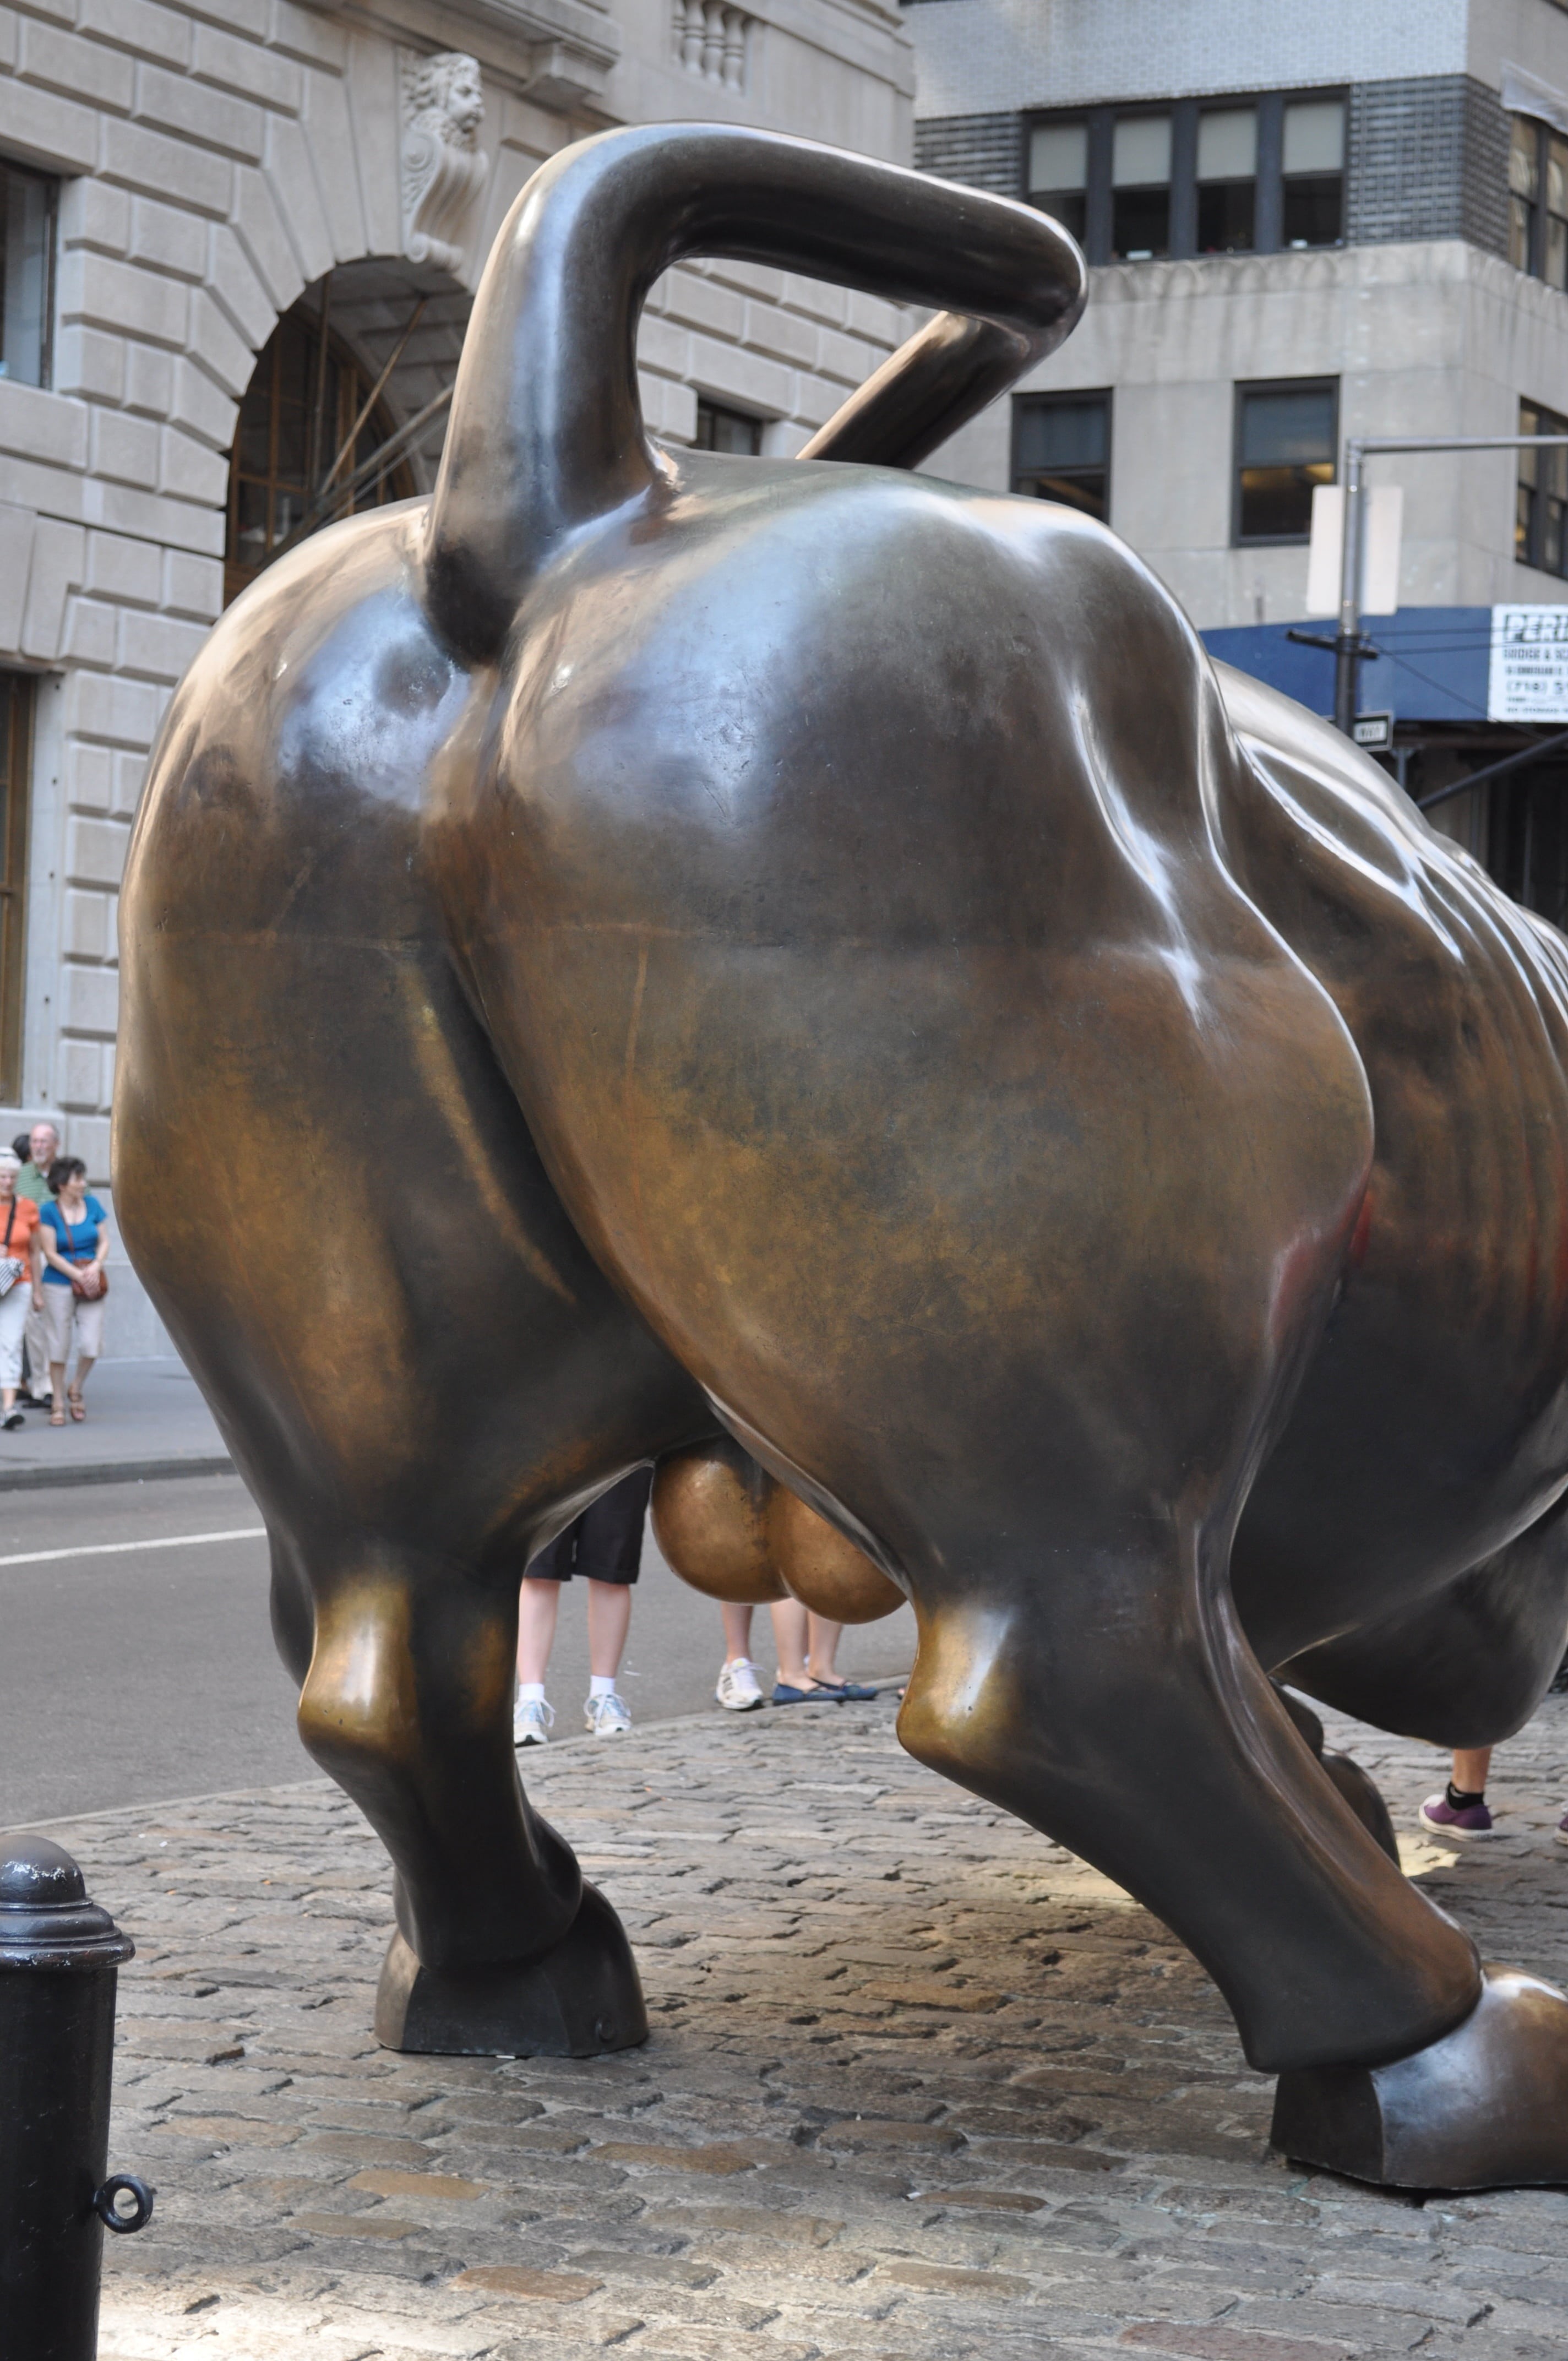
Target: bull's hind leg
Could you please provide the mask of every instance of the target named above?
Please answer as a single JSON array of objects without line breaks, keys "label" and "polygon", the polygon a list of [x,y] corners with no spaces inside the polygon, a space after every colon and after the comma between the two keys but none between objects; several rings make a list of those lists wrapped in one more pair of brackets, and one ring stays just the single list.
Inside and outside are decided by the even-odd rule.
[{"label": "bull's hind leg", "polygon": [[300,1698],[299,1725],[305,1746],[366,1813],[395,1862],[398,1929],[380,1980],[375,2029],[388,2046],[416,2050],[576,2054],[620,2048],[646,2037],[646,2020],[631,1951],[615,1916],[580,1875],[570,1848],[531,1807],[518,1780],[510,1739],[511,1664],[515,1648],[516,1576],[482,1583],[450,1562],[359,1536],[351,1547],[317,1557],[314,1650]]},{"label": "bull's hind leg", "polygon": [[1025,1818],[1113,1878],[1173,1929],[1208,1968],[1234,2012],[1250,2061],[1270,2070],[1381,2060],[1421,2048],[1468,2014],[1481,1987],[1471,1942],[1408,1883],[1334,1787],[1246,1646],[1229,1599],[1220,1542],[1173,1523],[1042,1550],[1036,1563],[916,1587],[921,1643],[898,1734],[919,1759]]},{"label": "bull's hind leg", "polygon": [[1168,1924],[1208,1967],[1234,2010],[1250,2060],[1280,2072],[1273,2138],[1288,2154],[1377,2182],[1455,2188],[1568,2179],[1568,2001],[1535,1978],[1479,1966],[1468,1938],[1405,1880],[1332,1784],[1247,1649],[1218,1565],[1200,1536],[1169,1532],[1054,1556],[1048,1581],[974,1582],[968,1590],[916,1587],[922,1642],[899,1733],[917,1757],[1031,1821],[1104,1871]]}]

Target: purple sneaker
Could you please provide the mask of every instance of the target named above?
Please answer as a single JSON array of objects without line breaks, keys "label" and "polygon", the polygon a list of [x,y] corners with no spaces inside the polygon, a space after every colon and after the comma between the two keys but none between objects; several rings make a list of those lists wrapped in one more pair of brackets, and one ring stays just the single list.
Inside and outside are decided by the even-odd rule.
[{"label": "purple sneaker", "polygon": [[1564,1817],[1560,1822],[1555,1832],[1556,1839],[1568,1846],[1568,1813]]},{"label": "purple sneaker", "polygon": [[1420,1817],[1424,1828],[1430,1831],[1460,1839],[1489,1837],[1497,1833],[1489,1809],[1484,1801],[1469,1805],[1456,1811],[1449,1802],[1445,1791],[1427,1798],[1420,1808]]}]

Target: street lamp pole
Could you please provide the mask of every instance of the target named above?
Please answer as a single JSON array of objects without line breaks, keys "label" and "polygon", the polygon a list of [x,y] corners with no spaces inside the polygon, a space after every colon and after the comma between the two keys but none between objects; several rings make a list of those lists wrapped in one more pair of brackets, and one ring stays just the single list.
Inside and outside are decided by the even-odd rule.
[{"label": "street lamp pole", "polygon": [[1503,449],[1568,448],[1568,434],[1512,436],[1346,438],[1344,466],[1344,500],[1339,622],[1335,642],[1334,724],[1347,736],[1353,736],[1358,704],[1359,664],[1363,651],[1360,603],[1365,500],[1365,461],[1368,456],[1392,453],[1422,454]]}]

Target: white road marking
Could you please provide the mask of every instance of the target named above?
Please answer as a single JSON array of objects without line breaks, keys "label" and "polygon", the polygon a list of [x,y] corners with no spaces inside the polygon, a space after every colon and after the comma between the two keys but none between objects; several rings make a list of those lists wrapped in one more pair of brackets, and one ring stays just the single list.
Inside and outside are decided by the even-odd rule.
[{"label": "white road marking", "polygon": [[266,1528],[257,1527],[134,1541],[94,1543],[0,1556],[0,1568],[104,1554],[128,1553],[265,1537]]}]

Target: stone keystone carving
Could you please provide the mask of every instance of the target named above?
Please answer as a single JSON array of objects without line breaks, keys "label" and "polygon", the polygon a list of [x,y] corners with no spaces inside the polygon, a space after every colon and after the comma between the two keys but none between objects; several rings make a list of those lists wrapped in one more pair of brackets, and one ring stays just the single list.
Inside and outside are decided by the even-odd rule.
[{"label": "stone keystone carving", "polygon": [[488,174],[488,158],[477,145],[484,107],[480,66],[473,57],[457,51],[426,56],[400,53],[401,140],[400,158],[403,250],[412,262],[436,262],[454,271],[460,267],[474,214]]}]

